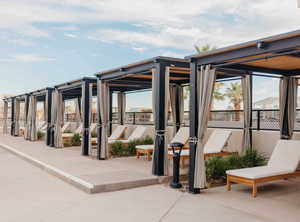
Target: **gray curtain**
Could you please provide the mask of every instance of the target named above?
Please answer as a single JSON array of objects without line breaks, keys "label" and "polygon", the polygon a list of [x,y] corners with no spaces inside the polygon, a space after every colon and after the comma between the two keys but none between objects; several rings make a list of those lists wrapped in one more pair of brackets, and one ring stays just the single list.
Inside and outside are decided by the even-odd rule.
[{"label": "gray curtain", "polygon": [[[164,85],[165,96],[164,100],[165,106],[165,117],[164,130],[155,129],[155,130],[154,148],[152,166],[153,164],[152,170],[154,173],[154,161],[156,161],[158,157],[157,156],[157,148],[161,140],[165,141],[164,142],[164,175],[168,175],[169,174],[168,169],[169,165],[168,156],[168,140],[166,130],[167,130],[169,105],[169,91],[170,91],[169,87],[170,83],[169,82],[170,68],[166,66],[165,77],[165,87]],[[155,122],[157,115],[155,112],[155,108],[156,104],[157,94],[159,90],[158,87],[159,87],[156,83],[156,79],[160,77],[159,76],[155,74],[155,69],[152,69],[152,98],[153,106],[152,104],[153,114],[153,118]]]},{"label": "gray curtain", "polygon": [[43,103],[43,119],[46,123],[47,119],[47,110],[46,99]]},{"label": "gray curtain", "polygon": [[27,118],[27,123],[25,129],[25,138],[26,140],[35,141],[37,140],[36,120],[36,104],[37,106],[36,97],[32,95],[31,95],[29,99],[29,106]]},{"label": "gray curtain", "polygon": [[76,98],[75,101],[75,111],[77,126],[78,128],[81,123],[82,121],[81,108],[81,107],[80,103],[81,105],[81,100],[80,98]]},{"label": "gray curtain", "polygon": [[[183,91],[183,87],[177,84],[170,84],[169,89],[171,112],[174,125],[173,133],[174,137],[176,133],[180,126],[182,126],[184,123],[184,102]],[[180,122],[176,123],[176,120],[178,117],[179,115],[179,121]],[[179,109],[175,108],[179,105]]]},{"label": "gray curtain", "polygon": [[100,144],[101,142],[100,149],[100,157],[101,159],[105,159],[109,158],[108,142],[109,122],[109,103],[110,97],[109,88],[108,84],[104,81],[99,79],[98,84],[98,108],[100,112],[101,122],[99,127],[101,128],[101,139]]},{"label": "gray curtain", "polygon": [[92,136],[91,125],[93,121],[93,84],[90,84],[89,87],[89,153],[92,153],[92,138],[91,140]]},{"label": "gray curtain", "polygon": [[244,120],[243,139],[243,147],[242,145],[243,150],[250,148],[251,144],[251,137],[250,133],[252,109],[251,87],[251,79],[250,75],[245,75],[247,76],[243,76],[241,81],[242,85],[243,100],[244,114]]},{"label": "gray curtain", "polygon": [[196,153],[195,162],[195,173],[194,188],[205,188],[206,184],[205,159],[204,161],[204,137],[207,131],[207,126],[209,114],[212,98],[214,87],[216,75],[215,69],[211,69],[210,65],[205,66],[201,66],[200,75],[198,74],[198,105],[198,137]]},{"label": "gray curtain", "polygon": [[118,110],[118,117],[119,123],[120,125],[124,125],[125,120],[126,104],[126,94],[124,92],[120,92],[117,94]]},{"label": "gray curtain", "polygon": [[61,92],[59,92],[56,88],[53,93],[53,96],[52,101],[53,99],[52,110],[53,115],[52,118],[52,123],[54,127],[54,146],[57,148],[61,148],[63,147],[62,130],[64,113],[63,104],[63,100]]},{"label": "gray curtain", "polygon": [[6,101],[4,101],[3,114],[3,134],[7,134],[8,132],[7,120],[8,118],[8,102]]},{"label": "gray curtain", "polygon": [[297,102],[297,79],[293,77],[283,77],[280,81],[280,133],[281,139],[291,139],[293,135],[293,133],[295,121]]},{"label": "gray curtain", "polygon": [[15,118],[14,116],[15,121],[14,134],[15,136],[19,136],[20,124],[20,101],[17,99],[16,98],[14,103],[15,109],[15,114],[14,112]]},{"label": "gray curtain", "polygon": [[28,102],[29,104],[29,99],[30,97],[26,95],[25,97],[24,108],[24,135],[23,135],[26,140],[26,132],[28,120],[28,110],[29,106]]}]

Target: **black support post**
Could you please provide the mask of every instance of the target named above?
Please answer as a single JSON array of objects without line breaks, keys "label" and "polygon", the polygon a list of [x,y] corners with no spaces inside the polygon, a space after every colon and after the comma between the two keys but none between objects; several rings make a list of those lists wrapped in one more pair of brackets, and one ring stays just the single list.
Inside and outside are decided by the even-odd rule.
[{"label": "black support post", "polygon": [[180,124],[183,124],[180,121],[181,111],[180,107],[180,103],[179,90],[176,90],[177,93],[176,98],[176,102],[175,104],[177,116],[176,114],[176,120],[172,120],[174,121],[174,124],[176,124],[176,131],[177,133],[180,128]]},{"label": "black support post", "polygon": [[109,137],[112,133],[112,126],[113,112],[113,108],[112,110],[113,106],[113,91],[109,91]]},{"label": "black support post", "polygon": [[198,114],[197,83],[197,64],[196,62],[192,60],[190,64],[190,85],[191,89],[190,98],[190,137],[191,137],[190,142],[190,149],[189,170],[189,192],[195,194],[200,193],[200,189],[194,187],[195,161],[196,151],[197,147],[198,121]]},{"label": "black support post", "polygon": [[51,113],[52,107],[52,95],[53,89],[47,89],[46,94],[46,103],[47,111],[46,109],[47,115],[47,120],[46,118],[47,123],[46,138],[46,145],[49,146],[50,146],[52,138],[51,140],[52,133],[51,135],[52,129],[51,123],[52,119]]},{"label": "black support post", "polygon": [[85,156],[89,155],[89,112],[91,107],[90,106],[89,98],[90,96],[89,86],[90,82],[87,80],[83,80],[82,87],[82,108],[83,114],[82,118],[83,122],[83,126],[82,143],[81,148],[82,146],[82,155],[86,155]]},{"label": "black support post", "polygon": [[11,101],[11,136],[14,136],[15,122],[15,98],[12,98]]},{"label": "black support post", "polygon": [[166,65],[160,62],[155,64],[155,71],[154,75],[156,88],[157,91],[152,94],[155,96],[155,103],[153,109],[155,109],[155,119],[154,121],[156,137],[155,138],[155,151],[153,157],[153,174],[159,176],[163,176],[164,174],[164,150],[165,136],[164,138],[165,130],[165,121],[167,121],[165,118],[165,108],[166,110],[165,103],[165,71]]}]

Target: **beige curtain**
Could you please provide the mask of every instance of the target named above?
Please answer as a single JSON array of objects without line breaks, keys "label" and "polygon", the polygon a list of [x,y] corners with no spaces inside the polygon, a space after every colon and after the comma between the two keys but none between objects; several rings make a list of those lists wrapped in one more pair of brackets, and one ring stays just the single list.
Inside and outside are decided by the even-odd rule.
[{"label": "beige curtain", "polygon": [[16,97],[14,104],[15,107],[15,111],[14,116],[15,114],[14,120],[15,118],[14,134],[15,136],[19,136],[20,124],[20,102]]},{"label": "beige curtain", "polygon": [[[173,128],[173,136],[175,136],[179,127],[181,127],[184,123],[184,104],[183,91],[183,87],[179,85],[175,84],[170,84],[169,89],[169,94],[170,98],[169,99],[171,108],[171,112],[174,125]],[[176,123],[176,120],[179,115],[179,123]],[[177,105],[179,106],[179,110],[176,109]]]},{"label": "beige curtain", "polygon": [[243,147],[242,147],[244,150],[250,148],[251,144],[251,137],[250,133],[252,109],[251,86],[251,79],[250,75],[245,75],[247,76],[243,76],[241,81],[242,85],[243,100],[244,114],[244,120],[243,139]]},{"label": "beige curtain", "polygon": [[124,125],[125,121],[126,104],[126,94],[124,92],[120,92],[117,94],[118,110],[118,120],[120,125]]},{"label": "beige curtain", "polygon": [[32,95],[31,95],[29,99],[29,105],[27,119],[27,123],[25,129],[25,138],[26,140],[35,141],[37,140],[37,136],[36,121],[36,104],[37,106],[36,97]]},{"label": "beige curtain", "polygon": [[8,128],[7,124],[8,114],[8,103],[5,99],[4,103],[3,112],[3,134],[8,134]]},{"label": "beige curtain", "polygon": [[53,93],[53,103],[52,107],[53,115],[52,117],[54,130],[54,146],[57,148],[61,148],[63,147],[62,130],[64,114],[63,104],[63,100],[61,92],[58,91],[60,90],[55,89]]},{"label": "beige curtain", "polygon": [[280,133],[281,139],[291,139],[293,135],[296,114],[297,100],[297,79],[294,77],[283,77],[280,81]]},{"label": "beige curtain", "polygon": [[212,98],[214,87],[216,75],[215,69],[211,69],[210,65],[205,66],[201,66],[201,70],[198,76],[198,134],[198,139],[196,152],[195,163],[195,173],[194,188],[206,188],[206,174],[205,170],[204,149],[204,137],[207,131],[207,126],[209,114]]},{"label": "beige curtain", "polygon": [[109,157],[108,142],[109,122],[109,96],[110,96],[108,84],[104,81],[102,80],[98,80],[98,108],[100,112],[101,121],[100,126],[99,126],[101,130],[100,159],[108,159]]},{"label": "beige curtain", "polygon": [[80,98],[76,98],[74,102],[75,102],[75,113],[76,117],[77,127],[79,127],[79,126],[82,122],[81,107],[81,100]]},{"label": "beige curtain", "polygon": [[89,153],[92,153],[92,138],[91,140],[92,136],[91,125],[93,121],[93,84],[90,84],[89,87]]},{"label": "beige curtain", "polygon": [[[164,175],[168,175],[168,169],[169,165],[168,156],[168,140],[166,131],[168,122],[169,94],[170,89],[169,88],[170,83],[169,82],[170,68],[166,66],[165,76],[164,74],[165,79],[164,94],[165,94],[164,101],[165,111],[164,126],[164,130],[161,130],[156,128],[155,131],[154,149],[153,156],[152,167],[152,171],[155,175],[156,169],[158,165],[158,152],[159,146],[163,140],[164,146]],[[155,110],[157,99],[159,99],[157,94],[159,90],[163,90],[158,88],[157,81],[158,75],[156,75],[155,69],[152,69],[152,88],[153,114],[153,118],[155,122],[157,115],[155,111]]]}]

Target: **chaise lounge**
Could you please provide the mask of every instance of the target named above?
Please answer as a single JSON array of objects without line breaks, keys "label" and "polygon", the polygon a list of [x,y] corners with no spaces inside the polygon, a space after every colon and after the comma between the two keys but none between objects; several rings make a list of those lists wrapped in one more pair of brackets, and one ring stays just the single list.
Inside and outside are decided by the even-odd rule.
[{"label": "chaise lounge", "polygon": [[252,196],[255,197],[257,196],[257,184],[277,180],[286,179],[291,177],[300,176],[300,171],[297,170],[298,165],[300,160],[300,140],[279,140],[268,162],[267,166],[262,166],[258,167],[230,170],[227,171],[227,188],[230,192],[232,183],[238,183],[252,186]]}]

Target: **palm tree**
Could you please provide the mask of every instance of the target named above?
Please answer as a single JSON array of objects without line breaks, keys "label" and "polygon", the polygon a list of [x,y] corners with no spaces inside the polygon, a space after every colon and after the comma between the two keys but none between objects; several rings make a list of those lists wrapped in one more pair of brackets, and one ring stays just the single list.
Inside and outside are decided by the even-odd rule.
[{"label": "palm tree", "polygon": [[209,45],[210,44],[206,44],[202,46],[199,46],[195,44],[194,46],[198,54],[201,54],[199,53],[210,51],[216,49],[217,47]]},{"label": "palm tree", "polygon": [[[228,97],[230,102],[234,109],[235,110],[239,110],[241,109],[242,97],[242,91],[241,84],[238,82],[235,82],[230,84],[230,85],[231,86],[226,89],[225,96]],[[236,112],[235,116],[237,121],[240,120],[239,112]]]}]

